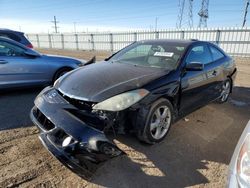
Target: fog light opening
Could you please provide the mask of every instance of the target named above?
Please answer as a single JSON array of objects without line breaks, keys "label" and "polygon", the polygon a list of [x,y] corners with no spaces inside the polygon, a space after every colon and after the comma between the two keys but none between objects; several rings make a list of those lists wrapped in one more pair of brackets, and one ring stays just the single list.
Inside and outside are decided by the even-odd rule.
[{"label": "fog light opening", "polygon": [[66,147],[72,143],[72,137],[69,136],[67,137],[63,140],[62,145],[64,147]]}]

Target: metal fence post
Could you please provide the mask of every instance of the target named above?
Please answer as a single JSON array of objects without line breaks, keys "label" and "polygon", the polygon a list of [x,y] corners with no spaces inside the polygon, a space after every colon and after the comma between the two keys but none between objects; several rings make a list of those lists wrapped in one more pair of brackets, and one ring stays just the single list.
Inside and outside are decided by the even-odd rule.
[{"label": "metal fence post", "polygon": [[112,53],[114,50],[113,39],[113,35],[114,34],[110,33],[110,49]]},{"label": "metal fence post", "polygon": [[220,38],[221,32],[222,31],[218,30],[216,32],[216,43],[218,46],[220,42]]},{"label": "metal fence post", "polygon": [[40,48],[40,45],[39,36],[40,35],[36,34],[37,43],[37,47]]},{"label": "metal fence post", "polygon": [[94,34],[90,34],[91,35],[91,39],[92,49],[93,52],[95,50],[94,39]]},{"label": "metal fence post", "polygon": [[79,45],[78,38],[78,34],[75,34],[75,38],[76,46],[76,50],[79,50]]},{"label": "metal fence post", "polygon": [[51,34],[48,34],[49,46],[49,48],[52,48],[52,45]]},{"label": "metal fence post", "polygon": [[159,31],[155,31],[155,39],[159,39]]},{"label": "metal fence post", "polygon": [[183,29],[181,32],[181,39],[184,39],[185,37],[185,33]]},{"label": "metal fence post", "polygon": [[61,39],[62,49],[64,49],[64,36],[65,35],[61,34]]},{"label": "metal fence post", "polygon": [[134,35],[134,42],[138,41],[137,40],[137,32],[135,32]]}]

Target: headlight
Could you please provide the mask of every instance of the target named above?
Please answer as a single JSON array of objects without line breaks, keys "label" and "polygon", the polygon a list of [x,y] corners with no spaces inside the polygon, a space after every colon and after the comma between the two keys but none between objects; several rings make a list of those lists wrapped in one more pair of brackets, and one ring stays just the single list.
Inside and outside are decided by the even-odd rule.
[{"label": "headlight", "polygon": [[131,106],[139,101],[143,98],[149,93],[147,90],[143,89],[137,89],[139,90],[135,90],[124,93],[110,98],[95,105],[93,107],[94,110],[98,110],[113,111],[121,111]]},{"label": "headlight", "polygon": [[237,162],[237,175],[238,181],[240,185],[240,187],[249,187],[250,183],[250,134],[247,134],[247,135],[244,142],[241,147],[238,157]]}]

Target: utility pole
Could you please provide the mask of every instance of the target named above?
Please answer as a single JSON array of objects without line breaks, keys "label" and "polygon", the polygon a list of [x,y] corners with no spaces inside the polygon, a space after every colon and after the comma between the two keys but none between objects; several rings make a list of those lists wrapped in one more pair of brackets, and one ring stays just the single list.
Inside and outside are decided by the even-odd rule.
[{"label": "utility pole", "polygon": [[192,28],[193,26],[193,1],[195,0],[179,0],[179,5],[178,3],[179,10],[178,19],[177,17],[176,27],[178,28],[182,28],[185,23],[187,23],[189,28]]},{"label": "utility pole", "polygon": [[202,0],[202,5],[201,9],[198,14],[200,17],[200,19],[198,27],[207,27],[207,20],[209,16],[208,13],[209,0]]},{"label": "utility pole", "polygon": [[153,29],[152,30],[153,26],[151,25],[149,25],[149,30],[152,31]]},{"label": "utility pole", "polygon": [[73,22],[74,26],[74,33],[77,33],[76,28],[76,26],[77,22]]},{"label": "utility pole", "polygon": [[242,27],[245,27],[246,23],[247,16],[248,12],[248,8],[250,3],[250,0],[246,0],[246,4],[244,14],[243,22]]},{"label": "utility pole", "polygon": [[155,31],[157,31],[158,23],[158,17],[156,17],[155,20]]},{"label": "utility pole", "polygon": [[55,33],[58,33],[58,28],[60,28],[56,25],[59,23],[56,19],[56,16],[54,16],[54,20],[52,21],[51,22],[55,25],[53,27],[55,31]]}]

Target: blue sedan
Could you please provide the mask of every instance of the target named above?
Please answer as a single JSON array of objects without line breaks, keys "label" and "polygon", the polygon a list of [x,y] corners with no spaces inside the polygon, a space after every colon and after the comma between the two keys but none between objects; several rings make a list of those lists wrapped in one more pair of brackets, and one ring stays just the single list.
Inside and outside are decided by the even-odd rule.
[{"label": "blue sedan", "polygon": [[19,43],[7,38],[0,37],[0,89],[15,88],[29,86],[27,87],[38,86],[44,86],[48,85],[52,83],[65,73],[70,71],[81,66],[85,63],[79,60],[67,57],[47,55],[41,54]]}]

